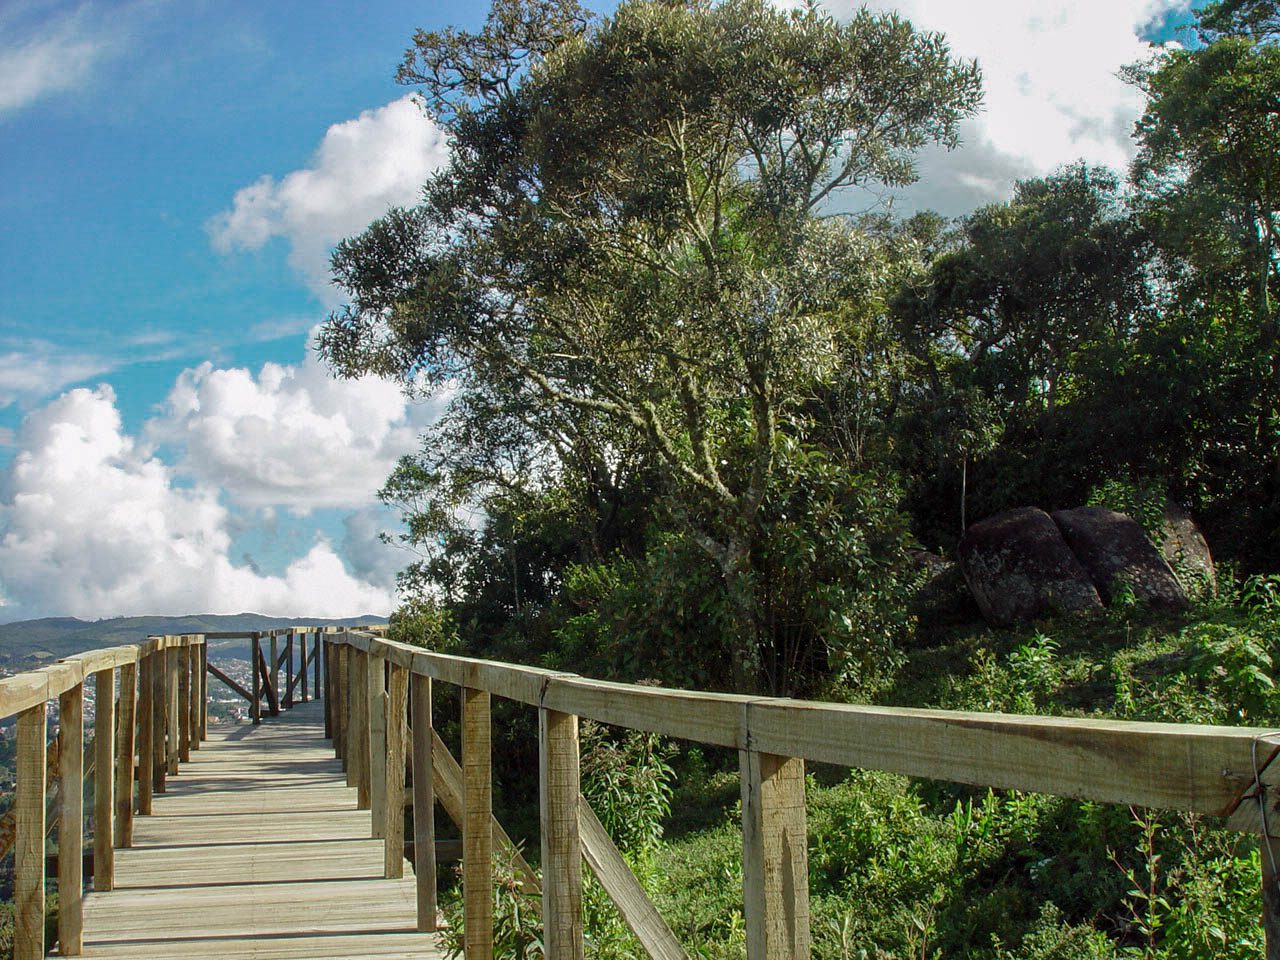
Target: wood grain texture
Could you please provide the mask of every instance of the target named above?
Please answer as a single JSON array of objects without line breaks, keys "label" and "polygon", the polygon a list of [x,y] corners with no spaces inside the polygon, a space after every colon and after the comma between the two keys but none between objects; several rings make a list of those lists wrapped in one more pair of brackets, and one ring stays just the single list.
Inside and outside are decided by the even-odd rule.
[{"label": "wood grain texture", "polygon": [[417,882],[417,929],[428,933],[437,929],[437,871],[436,854],[434,768],[432,743],[434,738],[432,718],[432,680],[426,676],[411,675],[411,727],[413,786],[414,863]]},{"label": "wood grain texture", "polygon": [[804,760],[741,750],[740,765],[742,800],[744,914],[746,925],[748,960],[806,960],[810,955],[809,909]]},{"label": "wood grain texture", "polygon": [[386,661],[379,657],[370,655],[367,660],[368,693],[367,697],[369,724],[369,797],[372,814],[372,837],[380,839],[385,836],[385,814],[387,802],[387,720]]},{"label": "wood grain texture", "polygon": [[117,728],[115,801],[114,846],[122,848],[131,846],[133,831],[135,752],[136,743],[137,663],[126,663],[120,667],[118,676],[119,698]]},{"label": "wood grain texture", "polygon": [[[192,648],[182,648],[177,651],[178,673],[178,762],[185,763],[190,761],[192,729],[192,680],[193,676],[192,663]],[[175,768],[172,772],[178,772]]]},{"label": "wood grain texture", "polygon": [[544,947],[546,960],[582,960],[584,953],[582,917],[582,849],[579,833],[580,775],[578,717],[540,708],[539,715],[539,785]]},{"label": "wood grain texture", "polygon": [[135,847],[117,852],[117,886],[112,893],[90,893],[85,903],[85,955],[116,960],[209,960],[355,960],[381,958],[436,960],[441,956],[434,936],[416,932],[416,880],[411,876],[398,880],[383,880],[383,844],[368,838],[369,815],[356,809],[355,792],[345,786],[340,768],[323,738],[319,705],[311,702],[258,726],[210,722],[210,737],[155,804],[155,816],[138,821]]},{"label": "wood grain texture", "polygon": [[384,877],[397,878],[404,876],[405,845],[403,796],[405,785],[408,695],[408,669],[392,664],[389,675],[386,716],[386,746],[382,811],[384,838]]},{"label": "wood grain texture", "polygon": [[109,668],[95,673],[95,715],[94,720],[95,742],[94,801],[94,858],[93,881],[95,890],[112,890],[114,881],[114,826],[115,752],[116,740],[115,717],[116,711],[115,670]]},{"label": "wood grain texture", "polygon": [[466,960],[493,960],[493,861],[491,735],[491,696],[485,691],[464,688],[462,692],[462,755],[464,815],[463,834],[464,939]]},{"label": "wood grain texture", "polygon": [[1265,939],[1265,960],[1280,960],[1280,840],[1270,836],[1264,836],[1260,838],[1261,850],[1261,861],[1262,923]]},{"label": "wood grain texture", "polygon": [[41,701],[19,714],[17,722],[15,811],[16,815],[16,841],[14,855],[14,960],[39,960],[45,956],[44,931],[45,887],[46,717],[46,704]]},{"label": "wood grain texture", "polygon": [[58,832],[58,891],[59,895],[58,926],[59,952],[64,955],[75,956],[82,952],[83,936],[83,849],[84,817],[83,806],[84,784],[83,716],[84,696],[83,684],[63,692],[59,699],[59,764],[61,803]]},{"label": "wood grain texture", "polygon": [[138,667],[138,695],[136,715],[137,740],[137,813],[144,816],[150,814],[153,806],[154,784],[154,722],[153,718],[154,700],[154,682],[152,674],[154,667],[154,655],[140,659]]}]

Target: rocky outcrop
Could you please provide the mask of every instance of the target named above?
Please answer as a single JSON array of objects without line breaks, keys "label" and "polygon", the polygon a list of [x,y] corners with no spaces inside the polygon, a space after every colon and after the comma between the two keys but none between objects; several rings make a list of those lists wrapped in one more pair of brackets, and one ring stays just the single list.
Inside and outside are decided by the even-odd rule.
[{"label": "rocky outcrop", "polygon": [[1186,594],[1170,566],[1149,539],[1140,524],[1127,515],[1101,506],[1084,506],[1053,512],[1052,517],[1068,546],[1085,569],[1104,601],[1110,604],[1125,586],[1138,600],[1169,609],[1180,609],[1187,606]]},{"label": "rocky outcrop", "polygon": [[1036,508],[1020,508],[996,515],[971,526],[960,541],[958,552],[962,571],[972,593],[987,620],[997,626],[1008,626],[1058,613],[1069,613],[1102,608],[1102,600],[1089,575],[1068,546],[1057,526],[1048,514]]},{"label": "rocky outcrop", "polygon": [[980,614],[958,564],[939,555],[920,550],[913,550],[908,552],[920,576],[919,585],[913,598],[912,607],[914,613],[932,618],[952,618],[970,621]]},{"label": "rocky outcrop", "polygon": [[1217,593],[1216,569],[1210,548],[1200,528],[1187,512],[1175,504],[1169,503],[1165,508],[1162,527],[1162,539],[1159,545],[1161,553],[1178,578],[1188,596],[1196,598]]}]

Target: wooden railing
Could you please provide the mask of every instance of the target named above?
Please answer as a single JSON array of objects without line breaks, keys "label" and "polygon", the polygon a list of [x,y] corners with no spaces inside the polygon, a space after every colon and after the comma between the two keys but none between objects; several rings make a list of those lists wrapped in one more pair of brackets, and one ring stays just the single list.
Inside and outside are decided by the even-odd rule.
[{"label": "wooden railing", "polygon": [[[14,837],[14,960],[35,960],[45,955],[46,790],[55,780],[60,783],[57,835],[58,942],[61,955],[73,956],[82,953],[82,913],[85,762],[83,756],[85,685],[91,678],[94,685],[94,723],[92,775],[94,804],[93,885],[97,891],[114,887],[114,848],[131,846],[134,814],[150,814],[154,793],[165,791],[167,778],[198,749],[206,734],[204,637],[191,635],[152,637],[139,644],[97,650],[69,657],[45,668],[0,679],[0,719],[16,716],[16,787],[10,814]],[[49,767],[47,701],[58,700],[56,777]]]},{"label": "wooden railing", "polygon": [[[267,631],[224,632],[204,634],[206,640],[242,639],[249,641],[250,685],[246,687],[212,663],[207,666],[208,673],[248,702],[251,721],[259,725],[264,712],[274,717],[298,703],[306,703],[311,697],[311,690],[318,699],[321,689],[321,637],[343,628],[294,625]],[[309,676],[314,677],[309,688]],[[295,642],[299,651],[295,656]]]},{"label": "wooden railing", "polygon": [[[386,876],[402,876],[405,846],[403,809],[412,806],[419,930],[436,929],[434,801],[438,800],[463,833],[464,945],[468,960],[490,960],[492,953],[494,846],[504,847],[531,884],[539,883],[493,817],[489,706],[494,695],[538,709],[542,916],[547,960],[579,960],[583,955],[581,864],[585,860],[650,958],[680,960],[687,956],[580,793],[578,718],[739,750],[743,825],[743,894],[748,960],[799,960],[810,956],[804,761],[808,760],[982,786],[1222,816],[1230,828],[1260,834],[1267,960],[1280,960],[1276,865],[1280,857],[1278,730],[873,707],[708,693],[597,681],[570,674],[441,654],[389,640],[369,630],[326,635],[327,725],[362,808],[372,809],[373,836],[384,838]],[[461,764],[431,727],[432,681],[461,688]],[[405,797],[406,765],[412,772],[412,791]]]}]

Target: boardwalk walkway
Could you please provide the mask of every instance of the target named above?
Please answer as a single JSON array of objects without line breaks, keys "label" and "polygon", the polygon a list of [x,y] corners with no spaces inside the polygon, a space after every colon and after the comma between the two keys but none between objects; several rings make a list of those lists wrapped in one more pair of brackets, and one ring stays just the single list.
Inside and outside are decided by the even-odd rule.
[{"label": "boardwalk walkway", "polygon": [[116,890],[86,896],[84,957],[157,959],[200,958],[216,960],[293,960],[303,958],[410,958],[430,960],[441,957],[433,935],[415,933],[415,889],[410,864],[403,880],[383,880],[383,842],[370,839],[371,813],[356,810],[356,798],[323,735],[322,705],[312,701],[256,726],[210,725],[208,738],[154,800],[154,815],[136,819],[134,847],[116,851]]}]

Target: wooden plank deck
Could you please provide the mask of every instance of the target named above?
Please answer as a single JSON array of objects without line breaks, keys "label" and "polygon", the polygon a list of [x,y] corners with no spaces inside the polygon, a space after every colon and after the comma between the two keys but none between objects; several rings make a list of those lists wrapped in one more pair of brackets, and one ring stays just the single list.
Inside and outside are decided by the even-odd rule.
[{"label": "wooden plank deck", "polygon": [[415,933],[416,893],[410,864],[403,880],[383,880],[383,842],[370,839],[371,814],[356,809],[356,797],[324,737],[321,705],[312,701],[254,726],[210,724],[209,737],[154,800],[154,815],[135,819],[134,847],[116,851],[116,890],[86,896],[83,956],[104,958],[250,960],[441,958],[434,935]]}]

